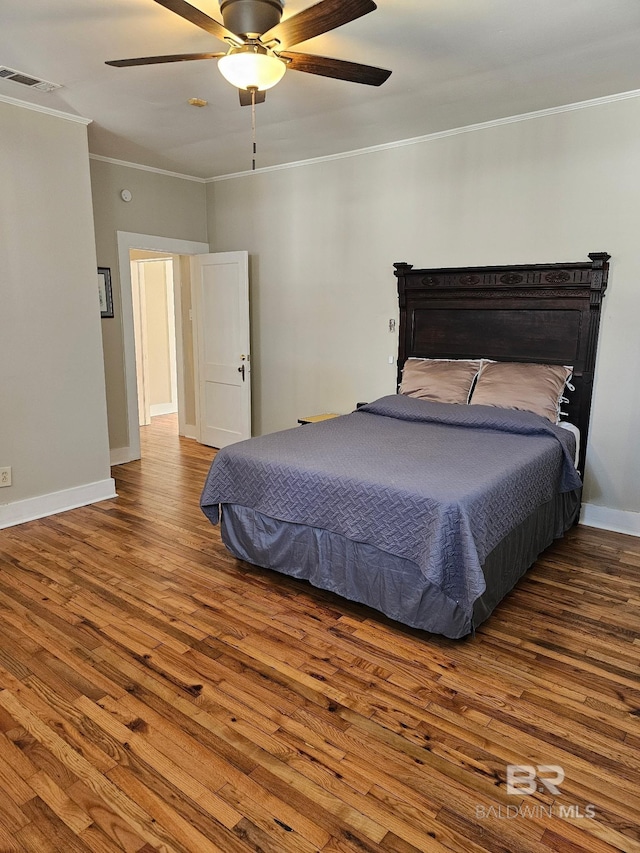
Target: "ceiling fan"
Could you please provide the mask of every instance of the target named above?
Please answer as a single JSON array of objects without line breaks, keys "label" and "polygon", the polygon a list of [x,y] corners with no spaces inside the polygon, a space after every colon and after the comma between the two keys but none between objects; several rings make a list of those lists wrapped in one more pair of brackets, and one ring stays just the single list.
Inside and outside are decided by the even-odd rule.
[{"label": "ceiling fan", "polygon": [[367,65],[310,54],[290,51],[289,47],[334,29],[373,11],[377,8],[373,0],[324,0],[282,21],[283,0],[219,0],[224,25],[184,0],[153,0],[163,6],[230,45],[227,53],[196,53],[146,57],[109,61],[107,65],[121,67],[218,58],[220,72],[239,90],[241,106],[265,101],[265,91],[278,83],[287,69],[379,87],[391,75],[390,71]]}]

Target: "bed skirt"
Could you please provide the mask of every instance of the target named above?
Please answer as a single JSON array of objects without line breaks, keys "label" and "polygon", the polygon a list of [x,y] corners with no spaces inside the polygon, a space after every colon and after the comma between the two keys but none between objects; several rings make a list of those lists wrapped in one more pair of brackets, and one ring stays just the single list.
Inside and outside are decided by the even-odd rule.
[{"label": "bed skirt", "polygon": [[487,557],[482,566],[486,584],[486,591],[475,601],[472,615],[465,613],[458,603],[446,596],[438,586],[426,580],[417,565],[409,560],[389,554],[369,544],[356,542],[326,530],[274,519],[250,508],[234,504],[222,504],[221,531],[223,543],[234,556],[249,563],[309,581],[312,585],[335,593],[347,599],[367,605],[404,624],[454,639],[461,638],[471,633],[483,622],[545,549],[574,523],[579,513],[581,489],[557,495],[555,499],[542,505],[506,536]]}]

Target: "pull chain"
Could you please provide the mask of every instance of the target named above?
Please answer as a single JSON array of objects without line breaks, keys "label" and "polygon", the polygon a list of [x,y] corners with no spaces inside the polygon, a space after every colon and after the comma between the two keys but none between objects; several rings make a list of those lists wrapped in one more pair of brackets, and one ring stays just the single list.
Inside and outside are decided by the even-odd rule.
[{"label": "pull chain", "polygon": [[255,99],[257,90],[253,87],[251,90],[251,102],[252,124],[252,151],[253,155],[252,160],[252,170],[255,171],[256,167],[256,155],[257,151],[256,138],[256,123],[255,108],[256,104]]}]

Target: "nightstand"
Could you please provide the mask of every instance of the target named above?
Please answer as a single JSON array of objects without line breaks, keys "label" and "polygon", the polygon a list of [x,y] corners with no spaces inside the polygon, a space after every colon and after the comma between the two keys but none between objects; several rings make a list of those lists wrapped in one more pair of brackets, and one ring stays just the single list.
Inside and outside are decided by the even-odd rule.
[{"label": "nightstand", "polygon": [[341,416],[336,413],[323,413],[305,417],[298,419],[298,424],[303,425],[313,423],[315,423],[334,418]]}]

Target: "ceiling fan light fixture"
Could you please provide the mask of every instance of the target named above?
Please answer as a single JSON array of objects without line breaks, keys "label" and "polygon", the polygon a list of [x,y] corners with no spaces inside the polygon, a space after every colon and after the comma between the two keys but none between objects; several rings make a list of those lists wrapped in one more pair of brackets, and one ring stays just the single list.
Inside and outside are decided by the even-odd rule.
[{"label": "ceiling fan light fixture", "polygon": [[253,44],[246,44],[240,47],[231,48],[229,52],[218,61],[218,67],[224,78],[236,88],[247,90],[255,89],[263,91],[273,87],[282,79],[286,70],[286,62],[261,45]]}]

